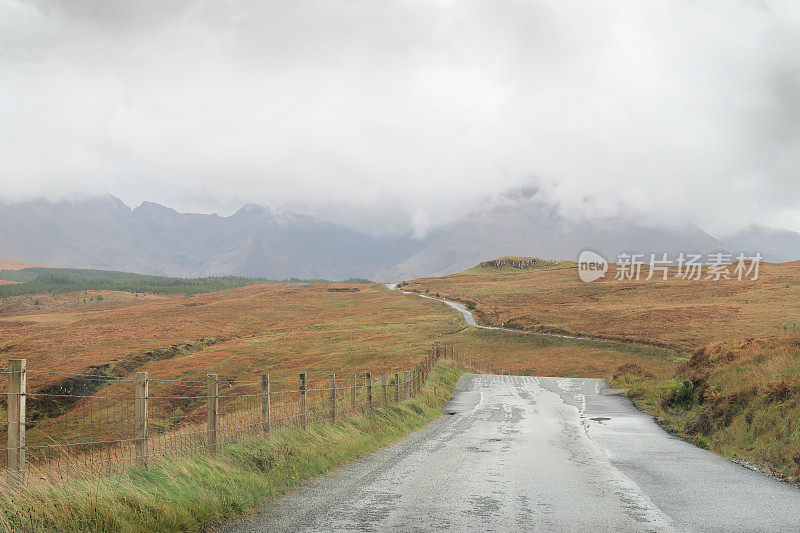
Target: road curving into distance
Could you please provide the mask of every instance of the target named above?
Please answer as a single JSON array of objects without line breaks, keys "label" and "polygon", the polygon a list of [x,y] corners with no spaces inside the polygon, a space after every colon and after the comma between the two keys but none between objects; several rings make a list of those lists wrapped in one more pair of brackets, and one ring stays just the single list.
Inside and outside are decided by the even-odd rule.
[{"label": "road curving into distance", "polygon": [[[638,411],[630,400],[607,388],[605,380],[464,374],[453,397],[443,410],[446,414],[402,442],[336,469],[332,475],[314,478],[290,494],[267,503],[256,516],[238,519],[221,528],[224,532],[435,531],[758,531],[769,532],[796,531],[800,522],[800,490],[673,437],[661,429],[650,416]],[[461,304],[419,294],[440,301],[461,312],[468,325],[488,329],[504,329],[477,325],[473,315]]]},{"label": "road curving into distance", "polygon": [[254,517],[240,519],[224,527],[226,532],[287,531],[579,531],[794,531],[800,521],[800,490],[669,436],[627,399],[606,388],[603,380],[466,374],[460,379],[455,397],[444,409],[446,414],[406,440],[337,469],[331,476],[316,477],[289,495],[270,502]]},{"label": "road curving into distance", "polygon": [[[467,309],[463,304],[414,292],[400,290],[401,293],[420,296],[420,297],[441,302],[460,312],[464,319],[467,325],[481,329],[503,331],[521,334],[525,334],[581,340],[590,340],[595,342],[614,343],[618,342],[586,336],[574,336],[559,334],[527,331],[502,327],[481,325],[478,324],[472,312]],[[384,284],[390,290],[397,290],[397,283]]]}]

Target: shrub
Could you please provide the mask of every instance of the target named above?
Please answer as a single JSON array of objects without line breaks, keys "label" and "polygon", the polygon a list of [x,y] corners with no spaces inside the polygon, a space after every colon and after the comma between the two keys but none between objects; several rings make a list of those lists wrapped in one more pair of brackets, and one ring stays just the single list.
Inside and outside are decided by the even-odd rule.
[{"label": "shrub", "polygon": [[693,382],[687,379],[684,379],[679,382],[672,388],[666,401],[667,406],[679,408],[688,408],[695,402],[695,388]]},{"label": "shrub", "polygon": [[466,302],[466,307],[470,310],[474,310],[476,309],[476,305],[475,302],[469,301]]}]

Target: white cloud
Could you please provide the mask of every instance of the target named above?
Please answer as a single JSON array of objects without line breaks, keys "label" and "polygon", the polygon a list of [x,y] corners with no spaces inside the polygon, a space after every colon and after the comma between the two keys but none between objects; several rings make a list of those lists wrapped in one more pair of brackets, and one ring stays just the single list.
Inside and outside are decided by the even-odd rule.
[{"label": "white cloud", "polygon": [[753,222],[778,223],[800,229],[795,199],[800,191],[800,9],[793,2],[667,1],[402,1],[375,3],[330,0],[142,2],[0,0],[0,197],[11,200],[41,196],[59,197],[112,192],[132,204],[148,198],[182,209],[229,210],[245,201],[326,214],[375,228],[411,225],[421,231],[455,217],[487,196],[534,181],[568,213],[584,213],[587,199],[599,212],[636,211],[655,219],[693,222],[719,234]]}]

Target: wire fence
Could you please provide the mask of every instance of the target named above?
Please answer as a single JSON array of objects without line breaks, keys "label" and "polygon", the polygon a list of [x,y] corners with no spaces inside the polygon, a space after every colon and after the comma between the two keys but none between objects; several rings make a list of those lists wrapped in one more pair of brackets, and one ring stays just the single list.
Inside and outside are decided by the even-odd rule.
[{"label": "wire fence", "polygon": [[[50,483],[113,473],[132,466],[144,467],[166,457],[193,452],[216,453],[219,446],[252,435],[269,436],[272,431],[284,428],[306,428],[312,424],[331,423],[351,414],[370,413],[375,407],[402,401],[420,392],[437,358],[447,357],[464,367],[479,372],[497,372],[492,363],[462,354],[454,348],[435,344],[417,366],[410,370],[374,375],[369,372],[332,374],[324,377],[310,377],[304,372],[296,378],[271,380],[267,373],[252,379],[226,379],[210,373],[205,380],[163,379],[150,378],[147,372],[136,372],[134,376],[115,377],[96,374],[79,374],[26,368],[25,360],[10,360],[8,368],[0,370],[8,379],[6,402],[0,410],[0,435],[6,443],[0,462],[7,484],[14,489],[35,482]],[[40,391],[26,392],[28,374],[50,374],[63,378],[62,384]]]}]

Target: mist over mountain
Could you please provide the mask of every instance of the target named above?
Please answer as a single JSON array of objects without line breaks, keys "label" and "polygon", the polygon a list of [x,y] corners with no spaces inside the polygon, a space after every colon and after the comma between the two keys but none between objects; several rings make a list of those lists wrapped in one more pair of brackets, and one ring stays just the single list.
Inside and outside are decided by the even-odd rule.
[{"label": "mist over mountain", "polygon": [[507,255],[534,256],[552,259],[575,259],[583,249],[593,249],[611,260],[623,252],[662,253],[731,251],[760,252],[767,260],[784,261],[800,259],[800,234],[789,231],[754,227],[722,241],[693,226],[678,229],[652,226],[638,221],[611,217],[573,222],[538,199],[489,204],[465,214],[459,221],[440,227],[423,238],[406,235],[383,237],[370,235],[314,216],[292,213],[276,213],[265,207],[246,205],[231,216],[184,213],[148,201],[133,210],[112,196],[88,200],[52,203],[42,200],[0,205],[0,257],[50,266],[118,270],[149,274],[188,277],[216,275],[235,275],[283,279],[291,277],[341,279],[357,277],[388,281],[454,273],[486,260]]},{"label": "mist over mountain", "polygon": [[377,272],[403,260],[423,247],[428,242],[405,236],[393,238],[375,238],[311,216],[290,213],[277,214],[264,207],[248,205],[230,216],[182,213],[155,203],[146,202],[132,210],[116,198],[106,197],[87,201],[50,203],[39,201],[0,205],[0,257],[29,261],[50,266],[120,270],[149,274],[189,277],[213,275],[255,276],[279,279],[291,277],[341,279],[353,276],[374,277]]}]

